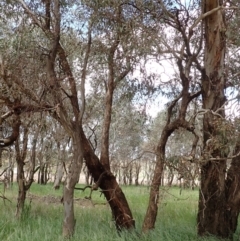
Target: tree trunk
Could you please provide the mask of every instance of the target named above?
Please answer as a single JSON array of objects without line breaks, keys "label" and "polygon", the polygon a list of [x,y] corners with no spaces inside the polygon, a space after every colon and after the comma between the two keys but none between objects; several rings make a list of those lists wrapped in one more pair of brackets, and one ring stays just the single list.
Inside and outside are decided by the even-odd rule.
[{"label": "tree trunk", "polygon": [[131,163],[129,167],[128,166],[129,172],[128,170],[129,174],[129,185],[132,185],[132,174],[133,170],[131,169],[133,169]]},{"label": "tree trunk", "polygon": [[[226,226],[226,215],[225,211],[226,205],[225,186],[226,160],[218,160],[219,158],[226,158],[227,154],[220,145],[215,145],[215,141],[219,140],[219,127],[222,123],[222,119],[218,116],[221,115],[224,119],[224,113],[223,106],[225,101],[224,90],[225,83],[224,72],[225,37],[225,26],[223,13],[220,9],[205,18],[205,58],[204,62],[205,66],[205,74],[202,79],[203,93],[203,108],[210,111],[205,114],[203,120],[203,163],[201,166],[201,179],[199,197],[198,220],[198,235],[207,235],[209,234],[225,238],[229,237],[229,230]],[[219,7],[219,0],[205,0],[204,5],[204,13],[208,12],[215,8]],[[224,145],[225,140],[220,140],[222,145]],[[218,113],[214,115],[211,111]],[[217,160],[210,160],[210,158],[214,158]]]},{"label": "tree trunk", "polygon": [[[238,220],[240,209],[240,191],[239,193],[240,187],[240,156],[236,156],[232,161],[231,166],[228,171],[226,182],[226,195],[227,199],[226,212],[226,224],[225,224],[229,231],[229,237],[232,238],[232,237],[235,232],[237,228]],[[238,137],[238,142],[235,148],[235,153],[233,154],[237,155],[240,151],[240,137]]]},{"label": "tree trunk", "polygon": [[172,185],[172,183],[174,179],[174,174],[172,170],[169,170],[168,179],[168,184],[167,184],[170,188]]},{"label": "tree trunk", "polygon": [[[2,166],[2,153],[3,151],[1,147],[0,148],[0,169]],[[0,130],[2,128],[0,125]],[[1,133],[1,132],[0,131],[0,133]]]},{"label": "tree trunk", "polygon": [[81,131],[81,135],[84,145],[84,158],[86,162],[87,167],[94,179],[95,183],[99,181],[99,186],[102,190],[111,208],[117,230],[128,229],[135,228],[135,221],[133,218],[132,214],[125,196],[117,182],[115,177],[110,171],[105,169],[103,165],[100,162],[98,158],[93,151],[82,129]]},{"label": "tree trunk", "polygon": [[48,171],[50,170],[48,170],[49,166],[48,163],[45,163],[44,172],[44,185],[46,185],[49,179]]},{"label": "tree trunk", "polygon": [[136,176],[135,179],[135,185],[138,186],[139,184],[139,178],[141,167],[141,165],[137,163],[135,165]]},{"label": "tree trunk", "polygon": [[24,127],[22,143],[22,147],[21,151],[20,148],[19,139],[16,140],[15,145],[16,154],[17,170],[17,180],[19,189],[18,190],[18,196],[17,203],[16,216],[19,217],[22,213],[24,206],[26,195],[25,181],[24,170],[24,161],[26,158],[27,153],[28,137],[28,128],[26,127]]},{"label": "tree trunk", "polygon": [[38,176],[38,184],[44,185],[45,184],[44,175],[45,171],[44,173],[45,167],[45,163],[40,163],[40,166]]},{"label": "tree trunk", "polygon": [[[154,171],[153,178],[151,184],[149,201],[147,211],[144,220],[142,228],[142,232],[146,232],[154,228],[156,220],[158,210],[159,198],[159,188],[161,184],[162,180],[164,164],[165,160],[165,148],[169,137],[174,131],[176,129],[180,126],[185,126],[185,128],[187,124],[185,120],[179,118],[174,121],[170,124],[170,118],[168,124],[167,122],[161,134],[161,136],[158,143],[156,151],[156,163]],[[174,105],[173,105],[169,107],[169,116],[171,116],[171,111]],[[188,98],[187,97],[186,95],[183,99],[182,103],[184,103],[184,98]],[[186,108],[185,106],[184,109]]]},{"label": "tree trunk", "polygon": [[165,147],[166,141],[163,148],[158,148],[157,152],[156,165],[154,171],[154,175],[151,184],[150,194],[148,207],[147,210],[144,220],[142,228],[142,232],[146,232],[154,228],[158,211],[159,197],[159,188],[161,184],[163,168],[164,166],[165,151]]},{"label": "tree trunk", "polygon": [[18,190],[17,207],[16,212],[16,216],[19,217],[20,217],[23,211],[24,207],[24,205],[26,197],[26,192],[24,180],[24,162],[22,160],[18,160],[17,163],[17,174]]},{"label": "tree trunk", "polygon": [[61,163],[58,163],[56,172],[55,176],[54,185],[53,184],[54,189],[59,189],[61,184],[62,179],[64,174],[63,162],[59,162]]},{"label": "tree trunk", "polygon": [[78,182],[83,162],[83,156],[82,141],[80,135],[77,135],[77,130],[74,136],[73,134],[73,160],[69,168],[64,186],[63,200],[64,210],[63,232],[63,236],[68,238],[72,236],[74,233],[75,226],[76,222],[74,214],[74,188],[75,186]]},{"label": "tree trunk", "polygon": [[28,129],[24,128],[22,153],[20,151],[18,139],[15,144],[16,153],[17,171],[17,180],[19,189],[18,192],[18,200],[17,205],[16,216],[19,217],[24,209],[24,205],[26,197],[26,193],[29,188],[30,188],[33,181],[35,170],[36,150],[36,146],[38,135],[40,131],[40,129],[39,129],[35,132],[32,144],[30,162],[29,176],[27,181],[26,179],[24,171],[24,165],[25,165],[24,161],[26,157],[27,150],[28,136]]}]

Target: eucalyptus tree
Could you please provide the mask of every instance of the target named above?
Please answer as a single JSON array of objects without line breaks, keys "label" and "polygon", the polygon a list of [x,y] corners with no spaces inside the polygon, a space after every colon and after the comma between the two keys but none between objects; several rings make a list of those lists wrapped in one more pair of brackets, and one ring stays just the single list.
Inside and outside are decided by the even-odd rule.
[{"label": "eucalyptus tree", "polygon": [[[166,156],[162,178],[162,185],[171,185],[174,180],[174,184],[180,182],[181,184],[182,179],[188,183],[192,183],[193,186],[197,184],[195,182],[198,177],[199,171],[198,172],[199,166],[197,160],[200,154],[200,147],[197,148],[196,153],[195,159],[190,161],[185,159],[185,155],[188,155],[191,148],[192,143],[194,140],[194,136],[190,131],[190,133],[183,128],[179,128],[170,136],[166,145]],[[154,154],[154,149],[159,138],[159,134],[163,129],[166,123],[166,113],[163,109],[152,121],[149,127],[150,132],[148,134],[149,137],[144,145],[151,147],[150,151]],[[195,125],[195,129],[200,137],[200,126]],[[187,114],[189,118],[193,115],[193,112],[189,110]],[[163,182],[167,180],[167,183]]]},{"label": "eucalyptus tree", "polygon": [[[136,16],[131,5],[124,2],[114,1],[110,3],[101,1],[97,2],[88,1],[76,3],[56,1],[42,1],[44,2],[18,0],[5,5],[21,17],[20,24],[16,24],[16,34],[10,38],[16,45],[10,55],[5,51],[4,61],[0,64],[6,74],[2,76],[3,83],[7,90],[19,95],[14,102],[9,102],[1,95],[1,99],[15,113],[19,115],[24,112],[47,112],[58,121],[71,138],[72,145],[73,159],[68,171],[64,189],[64,196],[63,200],[65,212],[63,226],[63,236],[69,236],[73,235],[75,223],[73,203],[73,197],[74,187],[78,180],[84,157],[87,166],[97,185],[101,188],[109,203],[118,229],[134,227],[134,220],[125,197],[114,176],[110,171],[109,158],[109,127],[110,129],[113,92],[118,83],[125,79],[138,59],[134,54],[134,47],[138,42],[138,36],[134,35],[134,23]],[[85,83],[87,75],[91,77],[89,73],[96,72],[100,77],[102,73],[100,68],[93,70],[89,68],[89,63],[94,58],[106,73],[103,79],[105,86],[105,109],[103,127],[101,139],[101,151],[100,160],[95,154],[83,130],[83,119],[85,107]],[[79,51],[79,58],[75,59],[72,46],[76,46],[75,51]],[[68,33],[78,33],[70,35],[73,39],[66,38]]]},{"label": "eucalyptus tree", "polygon": [[[72,139],[73,147],[73,161],[70,167],[64,189],[64,200],[65,216],[63,224],[63,234],[66,236],[72,235],[75,225],[75,221],[73,207],[73,193],[74,187],[78,179],[82,164],[83,156],[83,148],[80,127],[84,109],[84,86],[85,76],[91,43],[91,33],[87,34],[87,44],[84,43],[85,49],[85,55],[81,78],[82,86],[81,90],[82,105],[79,107],[79,98],[76,87],[76,83],[64,49],[60,43],[61,16],[65,13],[60,14],[60,1],[47,1],[40,3],[36,1],[32,1],[29,5],[23,1],[15,1],[17,2],[7,4],[11,11],[19,15],[21,22],[15,30],[16,34],[9,37],[13,44],[9,46],[11,51],[5,50],[1,67],[3,71],[1,83],[5,86],[9,93],[0,97],[8,107],[15,113],[20,114],[24,112],[50,112],[54,118],[58,120]],[[14,100],[11,95],[14,94]]]},{"label": "eucalyptus tree", "polygon": [[[239,176],[238,155],[238,143],[235,139],[236,149],[234,155],[229,156],[229,142],[235,134],[229,121],[225,115],[226,95],[225,91],[229,84],[234,87],[233,83],[228,79],[227,62],[225,62],[227,25],[225,15],[230,16],[238,7],[231,4],[225,6],[221,2],[213,0],[204,0],[199,6],[199,1],[184,2],[174,1],[162,1],[156,2],[152,0],[150,7],[153,20],[161,21],[161,26],[165,26],[171,34],[167,35],[162,31],[161,37],[164,36],[156,47],[159,52],[169,54],[176,62],[178,73],[174,79],[169,82],[174,94],[175,99],[168,105],[166,122],[156,149],[157,161],[151,188],[149,204],[143,227],[143,232],[153,228],[156,219],[160,184],[166,155],[166,145],[170,135],[176,130],[181,127],[193,133],[195,137],[192,147],[187,159],[191,161],[195,160],[196,148],[199,138],[194,126],[194,123],[200,115],[203,116],[203,150],[198,160],[201,167],[201,180],[199,198],[198,225],[198,235],[212,234],[224,238],[231,238],[236,229],[237,220],[239,212],[238,185]],[[192,101],[201,94],[198,102],[202,101],[202,109],[198,110],[189,120],[187,116],[187,112]],[[231,166],[227,169],[227,159],[232,159]]]},{"label": "eucalyptus tree", "polygon": [[[206,0],[204,2],[203,15],[207,16],[203,20],[205,35],[204,69],[202,79],[202,97],[204,117],[203,118],[203,151],[201,167],[201,184],[199,198],[198,223],[198,233],[201,235],[212,234],[224,238],[231,238],[237,227],[237,220],[239,213],[239,198],[237,194],[240,190],[236,180],[239,180],[239,164],[237,163],[239,159],[238,154],[239,150],[238,141],[237,142],[230,167],[227,172],[227,160],[231,158],[229,144],[234,133],[231,126],[227,120],[225,108],[227,99],[225,90],[231,81],[230,81],[227,70],[227,63],[225,58],[227,45],[227,27],[226,16],[233,13],[231,8],[238,9],[237,6],[230,5],[228,8],[224,8],[223,2]],[[227,50],[231,53],[231,48]]]},{"label": "eucalyptus tree", "polygon": [[[54,168],[52,169],[55,170],[54,178],[54,182],[53,186],[55,189],[59,189],[62,182],[63,183],[64,183],[64,179],[63,179],[67,173],[68,166],[71,162],[71,158],[70,155],[72,146],[71,144],[71,140],[58,123],[54,126],[55,131],[53,133],[54,142],[55,142],[54,160],[51,160],[51,164]],[[50,174],[53,175],[53,173]]]},{"label": "eucalyptus tree", "polygon": [[[42,130],[41,125],[41,116],[38,116],[38,119],[32,120],[26,117],[24,119],[24,123],[21,128],[23,129],[22,134],[18,138],[15,143],[15,147],[17,167],[17,174],[18,192],[18,196],[16,214],[17,217],[20,217],[24,209],[24,205],[26,197],[26,193],[30,188],[34,180],[34,175],[39,168],[35,168],[36,166],[37,148],[38,139],[39,135]],[[28,171],[25,170],[28,169]]]},{"label": "eucalyptus tree", "polygon": [[[188,118],[187,113],[189,109],[189,105],[195,98],[199,97],[201,92],[200,87],[200,82],[198,78],[202,73],[198,70],[194,72],[193,69],[200,64],[202,50],[202,46],[201,27],[195,25],[200,10],[198,8],[180,3],[179,1],[173,2],[174,7],[172,7],[163,1],[156,2],[152,1],[148,6],[149,12],[155,27],[153,35],[156,40],[153,45],[159,54],[175,61],[177,72],[173,73],[173,78],[168,81],[165,81],[165,85],[162,86],[163,90],[167,88],[167,93],[172,92],[171,100],[168,104],[166,114],[166,120],[155,148],[156,160],[156,164],[151,185],[149,202],[142,229],[145,232],[153,228],[155,224],[159,202],[159,187],[161,183],[166,154],[166,146],[169,138],[178,128],[183,128],[192,133],[197,138],[192,121]],[[190,151],[190,155],[195,155],[195,147]],[[186,26],[191,26],[187,32],[186,30]],[[197,3],[193,3],[195,7],[197,7]],[[193,34],[193,28],[196,35]],[[189,13],[193,10],[193,14]]]}]

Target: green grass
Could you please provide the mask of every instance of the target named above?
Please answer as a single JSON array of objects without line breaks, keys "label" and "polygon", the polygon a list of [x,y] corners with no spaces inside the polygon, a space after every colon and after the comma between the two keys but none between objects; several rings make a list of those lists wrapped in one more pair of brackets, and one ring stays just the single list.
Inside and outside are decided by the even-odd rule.
[{"label": "green grass", "polygon": [[[212,237],[206,238],[198,238],[196,234],[196,217],[197,211],[198,191],[183,190],[180,196],[180,188],[165,188],[161,190],[161,200],[159,204],[159,211],[155,229],[146,235],[140,235],[141,227],[147,207],[149,189],[146,187],[140,187],[128,186],[123,188],[125,194],[128,200],[136,222],[136,231],[130,232],[122,232],[120,236],[115,229],[114,223],[112,222],[110,210],[107,205],[101,205],[89,206],[75,205],[75,214],[77,220],[75,234],[72,240],[97,241],[149,241],[153,240],[174,241],[191,241],[198,240],[211,241],[218,240]],[[43,202],[36,201],[34,198],[31,203],[28,198],[26,202],[26,209],[23,218],[18,221],[15,217],[15,213],[17,190],[17,185],[14,185],[12,190],[8,190],[5,194],[12,202],[6,201],[4,206],[3,200],[0,199],[0,211],[1,215],[0,222],[0,240],[9,241],[62,241],[61,232],[63,213],[63,209],[61,204],[47,204]],[[51,185],[40,186],[34,183],[31,188],[30,192],[35,195],[40,196],[56,196],[60,197],[62,194],[62,190],[55,191]],[[100,197],[100,192],[94,192],[92,197],[94,203],[102,204],[106,202],[103,196]],[[80,191],[76,191],[75,198],[83,198],[89,195],[89,189],[84,192]],[[239,240],[239,231],[234,240]]]}]

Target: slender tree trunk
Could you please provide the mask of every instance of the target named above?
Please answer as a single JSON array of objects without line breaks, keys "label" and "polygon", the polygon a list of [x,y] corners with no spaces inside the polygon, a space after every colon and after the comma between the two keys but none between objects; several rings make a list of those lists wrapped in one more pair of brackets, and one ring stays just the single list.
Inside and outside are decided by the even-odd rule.
[{"label": "slender tree trunk", "polygon": [[145,232],[149,231],[149,230],[154,228],[158,211],[159,199],[159,188],[161,184],[162,174],[164,165],[165,151],[165,145],[167,141],[168,140],[166,140],[161,147],[158,147],[156,155],[157,155],[156,162],[156,166],[155,166],[153,178],[151,184],[149,200],[147,211],[144,220],[142,228],[142,231]]},{"label": "slender tree trunk", "polygon": [[44,177],[45,163],[41,163],[40,166],[38,176],[38,184],[42,184],[41,185],[45,184]]},{"label": "slender tree trunk", "polygon": [[172,170],[169,170],[170,173],[168,175],[168,184],[166,184],[170,187],[171,187],[174,179],[174,174]]},{"label": "slender tree trunk", "polygon": [[22,160],[18,160],[17,163],[17,174],[18,190],[17,207],[16,212],[16,216],[19,217],[21,216],[23,210],[26,197],[26,193],[24,175],[24,162]]},{"label": "slender tree trunk", "polygon": [[26,196],[25,180],[24,171],[24,162],[26,158],[27,153],[28,137],[28,129],[29,128],[25,127],[23,133],[22,147],[20,151],[20,148],[19,139],[16,140],[15,145],[16,154],[17,170],[17,180],[19,189],[18,190],[17,207],[16,212],[16,216],[19,218],[23,210]]},{"label": "slender tree trunk", "polygon": [[[0,169],[2,166],[2,153],[3,151],[1,147],[0,148]],[[1,125],[0,128],[2,128]],[[1,132],[0,131],[0,133],[1,133]]]},{"label": "slender tree trunk", "polygon": [[49,164],[47,163],[45,163],[44,174],[44,185],[46,185],[49,179],[48,170],[49,172],[48,167],[49,169]]},{"label": "slender tree trunk", "polygon": [[133,169],[131,164],[129,167],[129,185],[132,185],[132,175]]},{"label": "slender tree trunk", "polygon": [[[178,118],[177,118],[171,122],[172,111],[178,100],[179,99],[175,99],[168,108],[168,113],[167,122],[162,131],[161,136],[158,143],[156,151],[156,163],[153,178],[151,184],[149,201],[147,211],[144,220],[142,228],[142,232],[147,232],[154,228],[156,220],[158,210],[159,200],[159,187],[160,187],[163,175],[163,171],[165,159],[165,148],[169,137],[174,131],[180,127],[182,127],[190,131],[194,131],[190,124],[185,119],[186,112],[188,105],[191,100],[190,96],[188,92],[189,84],[189,79],[181,72],[182,77],[184,84],[181,96],[182,98],[181,105],[179,109]],[[182,63],[178,64],[182,67]]]},{"label": "slender tree trunk", "polygon": [[83,162],[83,153],[81,136],[77,134],[77,130],[76,132],[73,136],[73,160],[69,168],[64,186],[63,200],[64,210],[63,232],[63,236],[66,237],[71,237],[74,233],[75,226],[76,222],[74,214],[74,188],[75,186],[78,182]]},{"label": "slender tree trunk", "polygon": [[[199,197],[198,220],[198,235],[206,235],[210,234],[224,238],[229,238],[229,230],[226,226],[226,215],[225,211],[226,205],[225,183],[226,169],[226,160],[218,160],[218,158],[225,158],[228,154],[219,146],[214,145],[214,141],[219,139],[219,127],[222,123],[222,119],[218,115],[221,115],[223,119],[225,115],[223,107],[225,100],[224,89],[225,85],[224,68],[225,42],[225,25],[223,12],[220,10],[205,18],[205,76],[203,76],[202,84],[203,88],[203,108],[214,112],[218,111],[216,116],[209,111],[204,115],[203,124],[204,141],[203,146],[203,163],[201,166],[201,179]],[[204,0],[204,14],[219,6],[219,0]],[[209,158],[216,158],[216,160],[209,160]],[[223,139],[221,144],[225,145]]]},{"label": "slender tree trunk", "polygon": [[139,178],[141,167],[141,165],[140,164],[136,164],[135,167],[136,174],[135,181],[135,185],[138,186],[139,184]]},{"label": "slender tree trunk", "polygon": [[61,163],[58,163],[57,168],[55,175],[54,186],[53,184],[54,189],[59,189],[60,187],[61,182],[64,174],[63,162],[59,162]]}]

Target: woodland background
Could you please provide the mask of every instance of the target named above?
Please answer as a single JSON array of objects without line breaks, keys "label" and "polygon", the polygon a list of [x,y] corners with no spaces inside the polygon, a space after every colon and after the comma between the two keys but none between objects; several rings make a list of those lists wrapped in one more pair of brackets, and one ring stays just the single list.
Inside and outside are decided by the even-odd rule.
[{"label": "woodland background", "polygon": [[[18,182],[18,191],[16,217],[21,217],[24,209],[26,196],[33,182],[45,185],[49,182],[53,182],[53,188],[58,189],[62,182],[64,187],[62,200],[64,212],[62,230],[63,237],[73,237],[76,224],[74,209],[74,190],[101,190],[110,207],[117,231],[129,230],[135,229],[135,221],[126,197],[119,184],[130,185],[146,185],[150,186],[148,204],[142,227],[142,234],[154,229],[160,203],[161,186],[179,185],[185,188],[199,188],[199,200],[197,216],[197,232],[200,237],[211,235],[221,238],[232,238],[237,228],[237,222],[240,209],[240,184],[239,101],[239,33],[239,1],[198,0],[122,1],[109,0],[99,1],[44,0],[40,1],[9,0],[0,2],[0,107],[0,155],[0,177],[5,189],[10,188],[14,180]],[[76,187],[81,171],[84,173],[86,187]],[[3,193],[2,200],[7,198]]]}]

